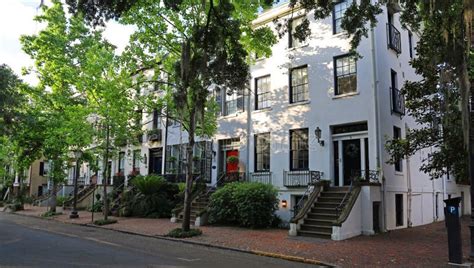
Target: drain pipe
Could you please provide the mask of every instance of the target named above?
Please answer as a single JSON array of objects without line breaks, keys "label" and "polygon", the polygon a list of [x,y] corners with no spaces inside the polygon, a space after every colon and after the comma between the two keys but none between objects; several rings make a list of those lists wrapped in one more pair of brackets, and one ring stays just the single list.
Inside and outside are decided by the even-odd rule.
[{"label": "drain pipe", "polygon": [[246,177],[248,181],[250,179],[250,175],[249,171],[250,167],[250,132],[251,116],[250,101],[251,95],[251,91],[249,87],[247,91],[248,92],[247,103],[247,136],[246,143],[247,141],[246,160]]},{"label": "drain pipe", "polygon": [[[410,160],[410,156],[406,156],[406,160],[407,168],[406,166],[407,182],[407,226],[410,227],[412,226],[411,218],[412,206],[412,190],[411,179]],[[405,123],[405,134],[409,129],[407,123]]]},{"label": "drain pipe", "polygon": [[380,177],[382,181],[382,187],[381,191],[382,195],[382,201],[381,203],[383,216],[382,221],[383,231],[387,231],[386,220],[386,190],[385,179],[383,169],[383,165],[381,157],[382,148],[380,134],[380,113],[378,101],[378,86],[377,67],[375,45],[375,36],[374,27],[371,27],[370,33],[371,41],[372,66],[373,82],[373,95],[375,111],[375,125],[376,147],[377,169],[380,170]]}]

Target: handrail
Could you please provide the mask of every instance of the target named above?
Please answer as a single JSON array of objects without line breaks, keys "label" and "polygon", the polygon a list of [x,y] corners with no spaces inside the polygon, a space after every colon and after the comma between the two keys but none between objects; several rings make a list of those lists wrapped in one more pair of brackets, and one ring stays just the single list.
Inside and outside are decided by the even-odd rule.
[{"label": "handrail", "polygon": [[343,205],[347,197],[352,191],[354,181],[351,177],[351,182],[350,184],[349,191],[346,192],[343,198],[339,204],[336,208],[336,212],[338,216],[339,215],[339,211],[340,211],[342,207],[343,209]]},{"label": "handrail", "polygon": [[354,189],[353,188],[353,193],[351,194],[349,198],[348,203],[345,210],[342,210],[342,212],[338,217],[333,223],[334,225],[338,225],[339,227],[343,222],[347,221],[346,220],[349,216],[355,203],[356,202],[361,190],[361,187],[357,185],[356,185]]},{"label": "handrail", "polygon": [[[313,185],[308,185],[308,187],[303,196],[298,203],[293,208],[297,208],[302,205],[301,204],[308,192],[310,194],[308,199],[304,206],[300,209],[297,210],[293,209],[294,214],[295,214],[293,218],[289,221],[292,223],[296,223],[300,220],[304,218],[304,217],[307,213],[314,203],[314,202],[319,195],[321,191],[321,188],[324,187],[321,183],[317,183]],[[310,190],[311,188],[311,192],[309,192]]]}]

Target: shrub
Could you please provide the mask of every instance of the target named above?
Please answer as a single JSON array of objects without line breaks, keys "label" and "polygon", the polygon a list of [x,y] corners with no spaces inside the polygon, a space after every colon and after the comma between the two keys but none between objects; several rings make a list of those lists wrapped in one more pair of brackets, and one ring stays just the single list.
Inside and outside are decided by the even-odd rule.
[{"label": "shrub", "polygon": [[97,225],[101,226],[104,225],[112,224],[117,223],[117,220],[115,219],[110,219],[104,220],[106,219],[102,219],[94,221],[94,224]]},{"label": "shrub", "polygon": [[186,238],[196,236],[198,236],[202,234],[202,231],[199,229],[190,229],[189,231],[185,232],[180,228],[177,228],[172,230],[165,236],[177,238]]},{"label": "shrub", "polygon": [[103,202],[102,200],[98,200],[100,201],[95,201],[93,205],[94,206],[89,207],[88,211],[93,212],[102,212]]},{"label": "shrub", "polygon": [[56,201],[58,203],[55,203],[59,206],[64,206],[64,204],[69,198],[65,196],[57,196]]},{"label": "shrub", "polygon": [[22,201],[19,199],[14,199],[10,201],[9,202],[5,207],[11,211],[14,212],[19,211],[24,209],[24,207]]},{"label": "shrub", "polygon": [[157,192],[159,192],[163,185],[167,184],[166,180],[163,179],[163,177],[155,175],[149,175],[145,176],[138,176],[134,179],[132,183],[136,187],[138,191],[145,195],[151,195]]},{"label": "shrub", "polygon": [[217,191],[212,195],[210,200],[209,219],[210,223],[232,224],[236,224],[244,227],[257,228],[271,227],[275,220],[275,212],[278,208],[277,191],[273,186],[259,183],[232,183],[226,185]]},{"label": "shrub", "polygon": [[127,216],[132,216],[156,218],[167,217],[171,217],[171,210],[176,206],[176,196],[179,192],[179,187],[175,184],[169,183],[160,176],[152,175],[147,176],[138,176],[134,179],[133,184],[136,188],[136,190],[124,193],[123,197],[124,205],[120,210],[122,215]]},{"label": "shrub", "polygon": [[48,211],[44,213],[40,216],[43,217],[51,217],[59,215],[63,215],[62,214],[61,212],[56,212]]}]

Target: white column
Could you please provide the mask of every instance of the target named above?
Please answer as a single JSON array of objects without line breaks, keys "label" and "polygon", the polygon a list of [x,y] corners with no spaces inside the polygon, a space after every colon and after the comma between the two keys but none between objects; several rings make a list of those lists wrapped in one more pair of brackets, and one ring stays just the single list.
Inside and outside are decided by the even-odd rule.
[{"label": "white column", "polygon": [[15,180],[13,185],[14,187],[18,187],[20,186],[19,181],[19,177],[18,172],[15,172]]},{"label": "white column", "polygon": [[343,144],[342,140],[339,140],[338,143],[338,154],[339,170],[339,186],[343,186],[344,184],[344,180],[343,167],[344,164],[343,159]]},{"label": "white column", "polygon": [[[365,152],[365,138],[361,138],[360,141],[360,145],[361,151],[360,149],[361,155],[361,170],[365,170],[366,164],[366,157],[365,157],[367,152]],[[362,175],[365,179],[365,174],[368,174],[366,170],[364,174],[361,173],[361,177]]]}]

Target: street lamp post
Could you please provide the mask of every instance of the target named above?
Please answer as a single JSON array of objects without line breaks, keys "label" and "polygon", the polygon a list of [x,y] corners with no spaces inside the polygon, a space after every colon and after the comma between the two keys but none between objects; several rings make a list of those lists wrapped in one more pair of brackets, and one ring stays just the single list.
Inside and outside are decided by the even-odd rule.
[{"label": "street lamp post", "polygon": [[82,158],[82,152],[79,150],[74,151],[74,153],[76,161],[76,167],[74,177],[74,189],[73,204],[73,208],[69,217],[69,218],[73,219],[74,218],[78,218],[79,216],[77,210],[77,195],[79,174],[79,163],[81,156]]}]

